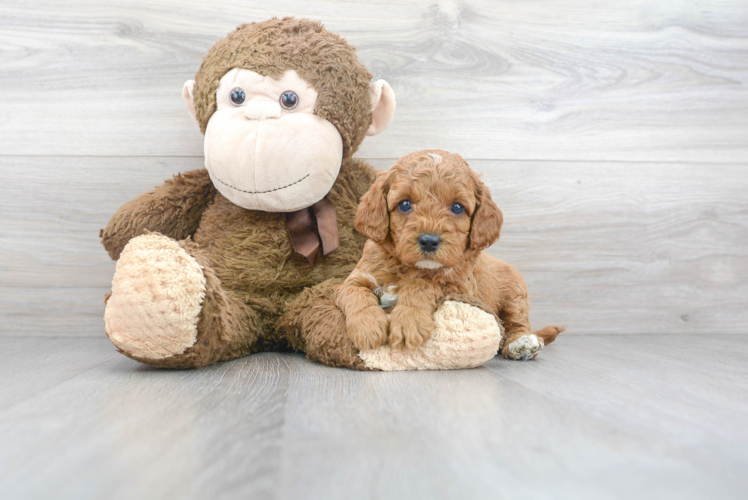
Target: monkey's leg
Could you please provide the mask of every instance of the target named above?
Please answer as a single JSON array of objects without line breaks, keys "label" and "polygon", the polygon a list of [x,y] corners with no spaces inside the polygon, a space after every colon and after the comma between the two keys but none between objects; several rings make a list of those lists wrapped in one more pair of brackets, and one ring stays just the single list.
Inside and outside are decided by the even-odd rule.
[{"label": "monkey's leg", "polygon": [[335,287],[343,280],[329,280],[317,286],[307,289],[287,304],[286,310],[279,322],[278,329],[294,348],[305,351],[309,358],[329,365],[364,370],[424,370],[468,368],[482,365],[497,353],[501,337],[501,328],[494,315],[483,310],[476,299],[449,298],[440,304],[434,316],[435,329],[430,339],[414,350],[408,351],[393,350],[388,344],[368,351],[359,351],[347,337],[345,317],[334,301]]},{"label": "monkey's leg", "polygon": [[261,323],[258,314],[228,290],[224,290],[208,263],[208,258],[198,245],[188,240],[178,241],[156,233],[135,237],[125,247],[117,263],[111,294],[106,297],[105,323],[107,335],[123,354],[143,363],[166,368],[198,368],[218,361],[240,357],[250,352],[261,332]]},{"label": "monkey's leg", "polygon": [[342,283],[342,279],[331,279],[305,290],[287,304],[283,315],[279,320],[277,329],[282,336],[286,338],[291,346],[295,349],[304,351],[309,358],[331,366],[351,368],[359,370],[367,369],[362,359],[358,357],[359,351],[347,337],[345,317],[342,311],[335,305],[334,298],[335,287]]}]

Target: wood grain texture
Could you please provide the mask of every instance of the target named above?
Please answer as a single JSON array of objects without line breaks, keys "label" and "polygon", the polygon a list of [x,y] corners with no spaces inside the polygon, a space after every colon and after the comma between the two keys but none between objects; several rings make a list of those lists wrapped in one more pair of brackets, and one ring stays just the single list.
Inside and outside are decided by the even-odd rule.
[{"label": "wood grain texture", "polygon": [[[221,7],[198,0],[39,0],[4,0],[0,6],[0,339],[0,498],[415,498],[638,498],[742,498],[748,490],[748,404],[743,396],[748,390],[748,200],[748,9],[743,1],[595,1],[415,0],[411,2],[347,0],[321,2],[239,0]],[[194,371],[155,371],[119,355],[103,334],[103,300],[115,268],[99,243],[98,231],[119,206],[178,172],[202,167],[202,136],[186,112],[179,93],[211,45],[241,23],[288,15],[318,19],[351,41],[374,76],[388,80],[398,96],[398,110],[391,129],[365,141],[359,154],[384,169],[410,150],[439,147],[463,154],[483,176],[506,217],[501,239],[489,253],[516,265],[527,279],[533,301],[533,325],[564,324],[569,330],[534,362],[520,363],[496,359],[473,371],[411,373],[362,373],[315,364],[298,355],[260,354]]]},{"label": "wood grain texture", "polygon": [[584,336],[570,337],[545,349],[537,361],[521,363],[495,358],[482,368],[451,372],[365,373],[327,367],[290,354],[260,354],[194,371],[158,371],[115,354],[106,339],[38,339],[17,337],[0,339],[0,387],[14,399],[0,409],[0,498],[152,499],[169,498],[405,498],[414,499],[551,498],[566,499],[743,498],[746,490],[748,403],[738,395],[748,391],[748,335],[714,335],[707,350],[694,348],[695,336]]},{"label": "wood grain texture", "polygon": [[[100,341],[80,342],[70,338],[14,337],[0,337],[0,381],[0,412],[5,410],[27,399],[36,397],[64,382],[98,366],[121,356],[114,348],[104,350],[104,344]],[[33,371],[33,377],[28,376]]]},{"label": "wood grain texture", "polygon": [[[14,367],[0,375],[5,383],[8,373],[16,376],[16,402],[0,410],[0,498],[167,498],[232,497],[239,489],[245,498],[271,498],[277,484],[288,377],[287,360],[279,356],[256,356],[251,363],[228,363],[197,371],[158,371],[125,361],[106,339],[31,339],[5,338],[2,359]],[[67,372],[79,371],[72,376],[65,372],[44,391],[33,393],[42,383],[37,380],[59,371],[55,366],[36,364],[52,358],[68,358]],[[100,367],[88,368],[94,361]],[[88,351],[88,361],[81,354]]]},{"label": "wood grain texture", "polygon": [[416,149],[436,147],[457,151],[472,159],[518,159],[745,163],[748,156],[748,10],[742,0],[702,2],[636,0],[622,3],[583,0],[522,2],[488,0],[395,2],[335,1],[322,3],[279,0],[266,7],[255,1],[240,0],[223,9],[198,0],[33,2],[5,0],[0,7],[0,151],[7,155],[94,155],[201,156],[201,136],[184,109],[180,94],[182,83],[193,76],[207,48],[241,23],[288,15],[320,19],[359,48],[360,57],[376,76],[390,81],[398,97],[398,111],[392,127],[382,135],[365,141],[361,155],[372,158],[394,158]]},{"label": "wood grain texture", "polygon": [[[748,295],[748,200],[748,179],[744,165],[691,164],[531,162],[472,161],[472,168],[482,173],[506,219],[501,238],[489,253],[516,266],[527,279],[533,301],[532,320],[536,327],[560,323],[568,328],[567,336],[580,333],[744,333],[748,315],[745,305]],[[103,335],[103,294],[108,292],[115,266],[99,243],[98,231],[121,204],[162,182],[176,172],[202,167],[200,158],[0,157],[0,167],[6,181],[0,185],[0,334]],[[395,160],[375,160],[376,168],[388,168]]]}]

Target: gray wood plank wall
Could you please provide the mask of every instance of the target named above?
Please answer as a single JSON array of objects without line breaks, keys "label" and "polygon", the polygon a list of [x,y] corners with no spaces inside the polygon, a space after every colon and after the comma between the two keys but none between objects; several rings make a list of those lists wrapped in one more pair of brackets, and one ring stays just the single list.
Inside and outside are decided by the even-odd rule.
[{"label": "gray wood plank wall", "polygon": [[98,242],[98,230],[118,206],[179,171],[201,167],[202,135],[185,110],[180,95],[182,82],[193,77],[207,48],[241,23],[288,15],[318,19],[359,47],[359,56],[376,77],[388,80],[399,97],[394,124],[382,135],[367,139],[358,154],[382,169],[414,149],[441,148],[460,153],[484,176],[505,215],[505,231],[490,253],[517,265],[529,281],[535,325],[565,324],[569,333],[745,333],[748,311],[748,6],[743,0],[693,2],[634,0],[623,3],[583,0],[519,2],[502,0],[379,2],[335,0],[322,3],[282,0],[268,4],[242,0],[222,5],[199,1],[2,1],[0,13],[0,335],[103,335],[103,302],[114,268]]}]

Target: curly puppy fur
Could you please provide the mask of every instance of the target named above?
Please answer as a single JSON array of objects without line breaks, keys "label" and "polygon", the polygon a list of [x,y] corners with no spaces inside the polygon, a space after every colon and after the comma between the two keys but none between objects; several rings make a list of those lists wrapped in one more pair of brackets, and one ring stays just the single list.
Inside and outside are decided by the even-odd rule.
[{"label": "curly puppy fur", "polygon": [[[503,321],[506,330],[504,344],[531,333],[529,317],[530,304],[526,284],[522,276],[514,267],[482,252],[499,238],[503,217],[486,187],[461,156],[441,150],[415,152],[403,157],[388,172],[379,172],[377,180],[364,196],[356,214],[355,228],[368,237],[362,258],[354,271],[337,291],[336,304],[345,312],[347,333],[354,345],[363,350],[375,348],[387,342],[395,349],[414,349],[430,338],[434,325],[432,317],[440,300],[447,294],[465,294],[482,299]],[[547,344],[553,341],[563,328],[550,326],[534,333]],[[396,302],[389,317],[380,304],[380,296]],[[423,234],[439,240],[438,247],[424,245]],[[465,209],[460,213],[452,212],[455,202]],[[403,200],[410,201],[410,210],[401,210]]]}]

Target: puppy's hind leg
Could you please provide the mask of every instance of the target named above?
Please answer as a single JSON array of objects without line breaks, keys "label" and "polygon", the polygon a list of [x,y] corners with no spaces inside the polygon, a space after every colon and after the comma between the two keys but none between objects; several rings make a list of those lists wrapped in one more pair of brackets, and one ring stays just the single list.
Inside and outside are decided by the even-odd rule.
[{"label": "puppy's hind leg", "polygon": [[535,332],[531,330],[529,318],[530,302],[526,283],[520,274],[516,272],[514,285],[510,292],[510,296],[500,312],[500,316],[504,323],[506,333],[502,346],[501,352],[505,359],[524,360],[535,359],[544,346],[554,341],[558,334],[564,331],[564,327],[548,326]]}]

